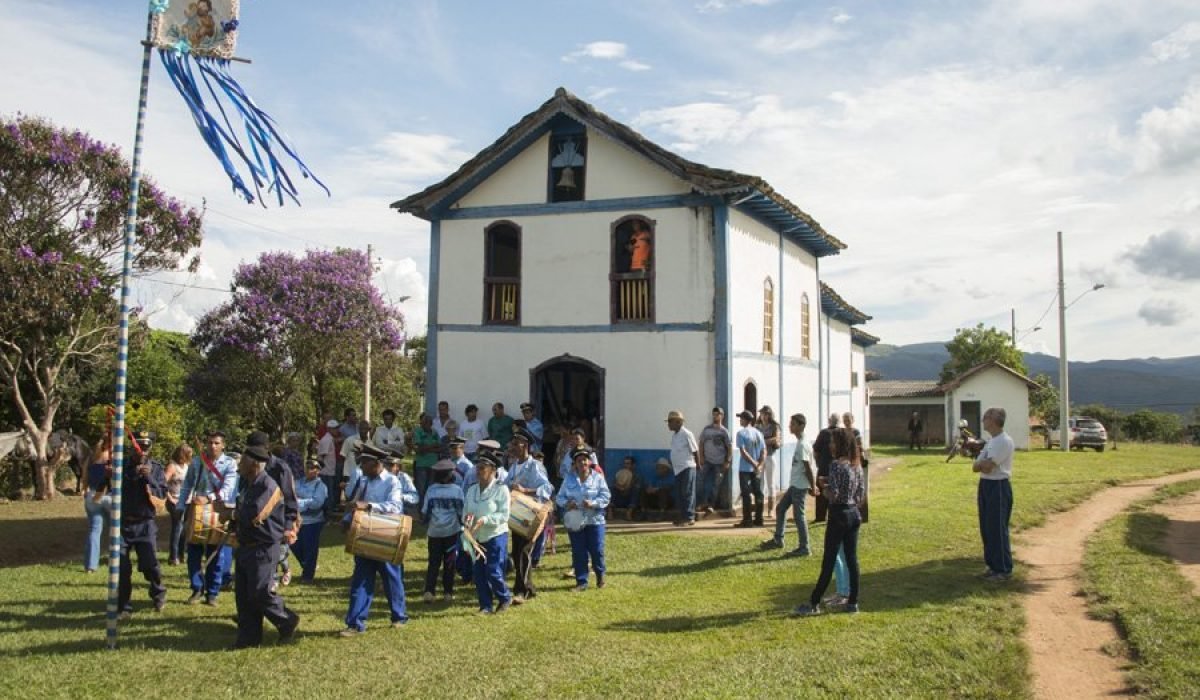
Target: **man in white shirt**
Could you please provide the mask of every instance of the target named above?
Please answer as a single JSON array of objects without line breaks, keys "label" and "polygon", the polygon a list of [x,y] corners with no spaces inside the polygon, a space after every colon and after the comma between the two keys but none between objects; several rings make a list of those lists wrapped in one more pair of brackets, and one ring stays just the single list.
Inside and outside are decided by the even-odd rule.
[{"label": "man in white shirt", "polygon": [[487,426],[485,421],[479,417],[478,407],[474,404],[469,404],[465,410],[465,419],[459,423],[458,435],[465,440],[465,455],[473,461],[477,454],[479,441],[488,438]]},{"label": "man in white shirt", "polygon": [[1010,436],[1005,433],[1006,412],[1004,408],[994,407],[986,409],[982,419],[983,429],[991,436],[973,464],[973,471],[980,474],[977,496],[980,530],[987,569],[981,576],[986,580],[997,582],[1010,579],[1013,567],[1010,542],[1009,527],[1013,503],[1013,495],[1010,482],[1014,452],[1014,444]]},{"label": "man in white shirt", "polygon": [[332,510],[338,500],[336,495],[337,489],[337,455],[335,433],[338,433],[339,422],[332,418],[327,421],[325,433],[318,442],[317,455],[321,463],[319,475],[326,486],[330,496],[326,505],[327,510]]},{"label": "man in white shirt", "polygon": [[814,463],[812,447],[804,437],[806,419],[803,414],[798,413],[791,416],[789,423],[789,431],[797,440],[796,448],[793,454],[788,488],[782,496],[776,508],[775,535],[761,544],[762,548],[767,549],[784,548],[784,538],[788,508],[791,506],[799,537],[798,547],[787,555],[803,557],[810,555],[809,533],[806,518],[806,499],[809,494],[816,495],[816,480],[813,467]]},{"label": "man in white shirt", "polygon": [[437,413],[433,419],[433,428],[439,438],[445,438],[448,432],[446,428],[446,424],[451,421],[449,405],[447,401],[440,401],[437,405]]},{"label": "man in white shirt", "polygon": [[372,441],[378,447],[391,454],[398,455],[403,455],[405,450],[405,432],[395,421],[395,411],[389,408],[382,413],[383,424],[376,429]]},{"label": "man in white shirt", "polygon": [[684,415],[679,411],[673,410],[668,413],[666,421],[669,429],[672,433],[670,452],[670,459],[675,478],[675,500],[679,513],[679,518],[673,523],[677,526],[695,526],[695,484],[696,468],[699,462],[698,453],[699,446],[693,433],[684,426]]},{"label": "man in white shirt", "polygon": [[366,420],[358,421],[358,434],[346,438],[343,442],[341,453],[344,463],[344,479],[350,483],[354,483],[358,478],[361,472],[358,462],[358,455],[362,448],[360,446],[367,441],[371,426]]}]

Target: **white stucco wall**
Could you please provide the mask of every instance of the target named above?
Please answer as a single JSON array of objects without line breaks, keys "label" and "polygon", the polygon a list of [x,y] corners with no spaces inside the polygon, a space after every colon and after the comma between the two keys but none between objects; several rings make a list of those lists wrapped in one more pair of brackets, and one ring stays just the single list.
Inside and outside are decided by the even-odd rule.
[{"label": "white stucco wall", "polygon": [[[655,261],[655,319],[657,323],[703,323],[712,321],[713,265],[711,212],[705,207],[515,217],[506,219],[521,228],[521,323],[525,326],[556,325],[606,325],[610,323],[609,288],[611,224],[624,216],[636,213],[654,221]],[[440,266],[438,273],[439,324],[480,324],[483,316],[484,231],[493,219],[459,219],[442,221]]]},{"label": "white stucco wall", "polygon": [[449,401],[457,417],[468,403],[478,404],[486,418],[491,404],[499,400],[509,407],[530,399],[530,370],[548,360],[567,353],[605,367],[605,446],[609,449],[665,449],[670,439],[663,422],[670,409],[682,410],[695,433],[708,421],[713,402],[715,369],[711,351],[713,334],[705,332],[617,333],[503,333],[505,332],[442,332],[438,338],[437,399]]},{"label": "white stucco wall", "polygon": [[[679,194],[689,193],[691,187],[647,159],[625,148],[593,130],[587,129],[587,159],[584,195],[587,200]],[[544,135],[508,162],[458,201],[457,207],[467,207],[538,203],[547,202],[550,135]]]},{"label": "white stucco wall", "polygon": [[779,236],[757,221],[735,210],[729,213],[730,295],[729,315],[732,327],[733,352],[763,353],[764,285],[767,276],[773,281],[776,309],[774,335],[774,351],[778,353],[780,311],[779,304]]},{"label": "white stucco wall", "polygon": [[[855,416],[860,430],[863,436],[864,446],[869,447],[871,431],[869,400],[866,389],[865,370],[865,350],[861,346],[852,343],[851,348],[851,411]],[[853,386],[853,373],[857,373],[858,387]]]},{"label": "white stucco wall", "polygon": [[1007,414],[1005,430],[1010,436],[1018,449],[1029,449],[1030,435],[1028,422],[1029,402],[1028,386],[1024,382],[1001,369],[990,367],[969,378],[952,392],[950,397],[951,401],[952,424],[956,425],[960,417],[960,401],[979,401],[981,405],[980,416],[990,407],[998,406],[1004,408]]},{"label": "white stucco wall", "polygon": [[549,135],[544,135],[523,151],[517,154],[494,173],[456,202],[455,208],[515,204],[543,203],[547,201]]}]

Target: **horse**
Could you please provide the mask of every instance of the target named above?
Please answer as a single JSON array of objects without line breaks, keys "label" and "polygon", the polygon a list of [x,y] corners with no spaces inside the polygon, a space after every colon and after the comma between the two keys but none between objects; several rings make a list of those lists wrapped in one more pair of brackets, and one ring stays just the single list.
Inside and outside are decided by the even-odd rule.
[{"label": "horse", "polygon": [[48,448],[55,462],[61,463],[66,460],[76,478],[75,494],[82,494],[83,477],[91,459],[91,447],[85,439],[65,429],[61,429],[52,433],[48,441]]}]

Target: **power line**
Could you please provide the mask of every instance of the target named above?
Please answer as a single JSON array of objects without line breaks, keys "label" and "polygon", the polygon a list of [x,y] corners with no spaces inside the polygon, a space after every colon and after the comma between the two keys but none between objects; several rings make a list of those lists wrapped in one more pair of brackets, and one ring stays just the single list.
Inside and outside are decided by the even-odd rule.
[{"label": "power line", "polygon": [[137,280],[143,280],[166,285],[185,288],[220,292],[232,294],[231,290],[227,288],[218,288],[199,285],[188,284],[169,281],[151,277],[138,277]]}]

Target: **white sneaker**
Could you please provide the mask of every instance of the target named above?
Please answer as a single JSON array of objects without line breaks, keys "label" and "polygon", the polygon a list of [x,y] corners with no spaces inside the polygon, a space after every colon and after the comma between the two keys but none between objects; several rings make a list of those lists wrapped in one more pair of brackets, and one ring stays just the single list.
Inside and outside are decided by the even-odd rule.
[{"label": "white sneaker", "polygon": [[422,601],[427,604],[434,602],[435,598],[434,594],[430,592],[425,592],[422,597]]}]

